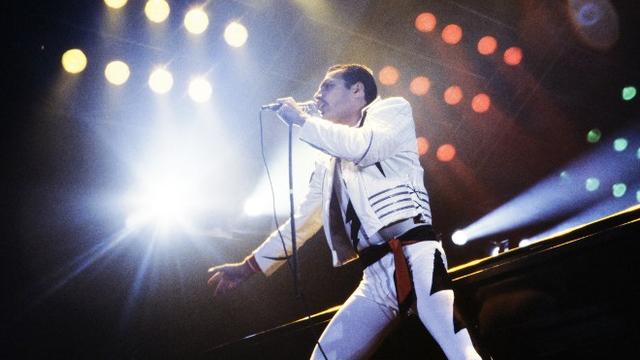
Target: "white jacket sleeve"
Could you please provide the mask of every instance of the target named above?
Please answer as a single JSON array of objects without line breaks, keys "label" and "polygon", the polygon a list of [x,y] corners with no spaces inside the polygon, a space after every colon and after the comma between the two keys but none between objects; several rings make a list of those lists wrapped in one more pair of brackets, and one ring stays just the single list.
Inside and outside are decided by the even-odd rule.
[{"label": "white jacket sleeve", "polygon": [[408,141],[415,141],[415,127],[410,105],[404,98],[397,97],[376,101],[368,110],[362,127],[351,127],[314,117],[309,118],[301,128],[300,139],[314,147],[332,156],[351,161],[360,166],[368,166],[392,156],[400,147]]},{"label": "white jacket sleeve", "polygon": [[[298,207],[294,215],[296,230],[296,241],[297,247],[300,247],[319,230],[322,225],[322,218],[321,214],[322,202],[322,181],[321,174],[316,170],[313,174],[310,183],[309,190],[304,196],[303,200]],[[278,231],[274,231],[253,253],[258,264],[262,272],[268,276],[274,272],[281,266],[286,263],[286,255],[291,256],[292,247],[291,236],[291,222],[289,218],[279,229],[283,239],[281,239]]]}]

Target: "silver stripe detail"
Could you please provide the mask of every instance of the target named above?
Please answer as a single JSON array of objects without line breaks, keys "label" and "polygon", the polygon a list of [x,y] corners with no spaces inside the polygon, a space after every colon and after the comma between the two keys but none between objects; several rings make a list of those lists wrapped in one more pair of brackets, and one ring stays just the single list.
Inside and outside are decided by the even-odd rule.
[{"label": "silver stripe detail", "polygon": [[[413,201],[416,202],[413,199],[409,198],[405,198],[388,204],[383,206],[378,209],[374,209],[375,212],[377,213],[386,208],[393,205],[403,202],[409,201]],[[419,203],[418,205],[422,207]]]},{"label": "silver stripe detail", "polygon": [[379,192],[369,197],[368,200],[372,200],[373,198],[382,194],[386,192],[391,191],[398,188],[402,187],[406,187],[412,190],[410,186],[406,184],[403,184],[387,189]]},{"label": "silver stripe detail", "polygon": [[372,207],[378,204],[379,203],[401,195],[407,195],[412,193],[408,191],[403,191],[405,192],[400,192],[393,194],[387,196],[383,198],[378,200],[371,204]]}]

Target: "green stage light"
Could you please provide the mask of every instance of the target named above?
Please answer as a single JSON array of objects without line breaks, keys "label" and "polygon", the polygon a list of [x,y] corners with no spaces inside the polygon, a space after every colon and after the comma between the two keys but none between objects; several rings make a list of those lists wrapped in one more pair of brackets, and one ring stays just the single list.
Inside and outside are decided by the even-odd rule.
[{"label": "green stage light", "polygon": [[625,150],[626,149],[628,145],[628,141],[624,138],[618,138],[614,140],[614,145],[613,143],[614,148],[617,152],[621,152]]},{"label": "green stage light", "polygon": [[590,143],[595,143],[599,141],[602,135],[600,130],[596,128],[594,128],[589,131],[587,135],[587,141]]},{"label": "green stage light", "polygon": [[623,183],[617,183],[612,186],[613,197],[619,198],[623,196],[626,192],[627,188],[625,184]]},{"label": "green stage light", "polygon": [[592,192],[598,189],[600,185],[600,180],[594,177],[591,177],[586,180],[585,185],[586,190]]},{"label": "green stage light", "polygon": [[626,86],[628,87],[624,87],[622,91],[622,96],[623,100],[628,101],[632,100],[636,95],[637,93],[637,89],[633,86]]}]

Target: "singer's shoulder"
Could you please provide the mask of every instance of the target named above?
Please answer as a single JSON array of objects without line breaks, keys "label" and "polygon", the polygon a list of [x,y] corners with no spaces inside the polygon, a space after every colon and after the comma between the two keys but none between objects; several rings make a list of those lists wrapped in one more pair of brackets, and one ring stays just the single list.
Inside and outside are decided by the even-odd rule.
[{"label": "singer's shoulder", "polygon": [[391,97],[387,98],[379,98],[372,102],[368,108],[372,111],[389,108],[402,108],[404,107],[411,108],[410,104],[405,98],[401,97]]}]

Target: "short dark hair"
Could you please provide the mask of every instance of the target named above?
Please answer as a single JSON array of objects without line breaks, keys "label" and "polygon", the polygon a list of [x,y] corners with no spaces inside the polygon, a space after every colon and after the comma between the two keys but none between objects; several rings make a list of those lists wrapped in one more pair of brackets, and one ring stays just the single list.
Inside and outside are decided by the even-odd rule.
[{"label": "short dark hair", "polygon": [[326,72],[340,71],[346,87],[349,88],[355,83],[360,82],[363,84],[365,93],[365,100],[367,105],[373,101],[377,96],[377,87],[373,73],[368,67],[358,64],[338,64],[330,67]]}]

